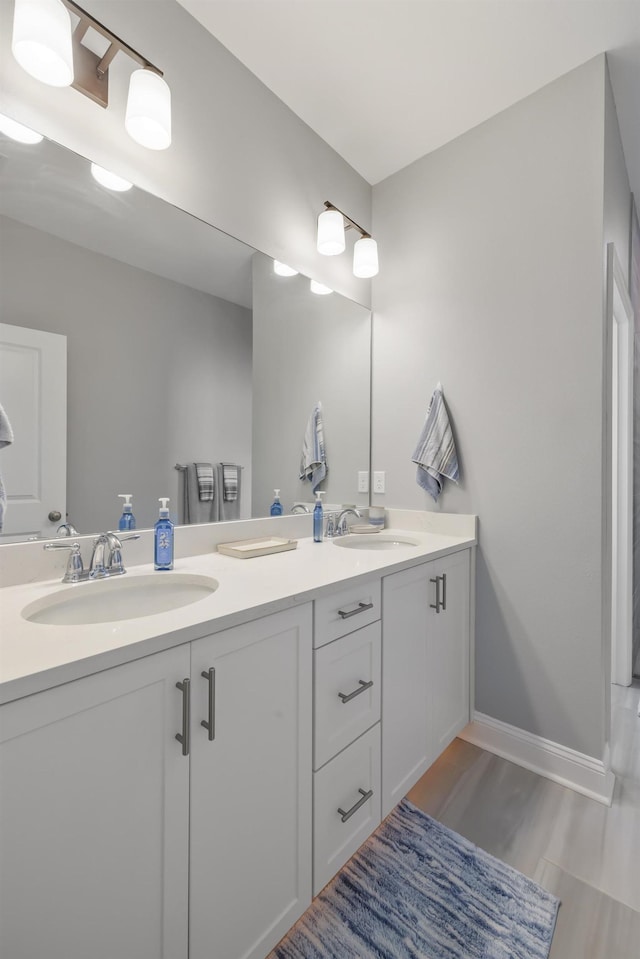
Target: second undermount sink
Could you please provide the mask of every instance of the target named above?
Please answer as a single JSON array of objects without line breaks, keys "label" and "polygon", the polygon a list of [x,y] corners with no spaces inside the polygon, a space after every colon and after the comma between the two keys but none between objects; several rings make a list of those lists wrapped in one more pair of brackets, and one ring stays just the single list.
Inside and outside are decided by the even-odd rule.
[{"label": "second undermount sink", "polygon": [[409,546],[415,547],[420,545],[420,541],[402,535],[396,536],[390,533],[377,533],[373,534],[349,534],[341,538],[335,538],[333,541],[334,545],[345,548],[360,550],[392,550]]},{"label": "second undermount sink", "polygon": [[83,625],[115,622],[163,613],[186,606],[212,595],[219,586],[218,581],[211,577],[193,574],[166,572],[159,572],[154,574],[131,577],[126,576],[70,586],[33,602],[22,610],[22,617],[30,622],[52,625]]}]

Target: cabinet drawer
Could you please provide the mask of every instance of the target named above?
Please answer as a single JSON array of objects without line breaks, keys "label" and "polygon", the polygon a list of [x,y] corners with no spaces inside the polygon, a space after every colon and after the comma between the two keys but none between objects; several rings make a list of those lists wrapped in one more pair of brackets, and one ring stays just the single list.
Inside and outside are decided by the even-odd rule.
[{"label": "cabinet drawer", "polygon": [[344,635],[380,619],[381,611],[381,589],[380,578],[358,585],[352,585],[314,602],[314,647],[320,647]]},{"label": "cabinet drawer", "polygon": [[313,894],[317,894],[353,854],[379,824],[381,820],[380,781],[380,727],[378,723],[314,775],[314,821]]},{"label": "cabinet drawer", "polygon": [[314,651],[315,698],[314,713],[314,769],[318,769],[372,726],[380,719],[381,689],[381,623],[377,621]]}]

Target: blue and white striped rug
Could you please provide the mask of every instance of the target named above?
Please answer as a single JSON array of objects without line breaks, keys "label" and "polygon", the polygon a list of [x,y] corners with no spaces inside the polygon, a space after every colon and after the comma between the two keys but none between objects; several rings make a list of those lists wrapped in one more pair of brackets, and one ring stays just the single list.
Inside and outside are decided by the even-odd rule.
[{"label": "blue and white striped rug", "polygon": [[560,902],[536,883],[447,828],[404,800],[313,902],[304,915],[272,953],[269,959],[547,959]]}]

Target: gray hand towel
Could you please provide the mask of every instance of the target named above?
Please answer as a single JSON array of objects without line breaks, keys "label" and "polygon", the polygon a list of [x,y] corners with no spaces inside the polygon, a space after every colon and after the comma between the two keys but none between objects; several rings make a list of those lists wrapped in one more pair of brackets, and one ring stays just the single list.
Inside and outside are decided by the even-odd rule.
[{"label": "gray hand towel", "polygon": [[183,497],[182,524],[213,523],[217,518],[216,490],[215,475],[212,467],[211,478],[211,499],[201,500],[200,495],[201,486],[198,477],[197,463],[188,463],[182,472],[183,480]]},{"label": "gray hand towel", "polygon": [[432,496],[436,502],[442,490],[443,479],[448,478],[457,484],[459,477],[458,460],[441,384],[438,383],[430,402],[424,426],[411,459],[418,467],[415,481]]},{"label": "gray hand towel", "polygon": [[240,519],[241,509],[241,487],[242,467],[236,464],[224,463],[219,463],[216,468],[218,493],[217,500],[217,511],[216,516],[219,521],[230,521]]}]

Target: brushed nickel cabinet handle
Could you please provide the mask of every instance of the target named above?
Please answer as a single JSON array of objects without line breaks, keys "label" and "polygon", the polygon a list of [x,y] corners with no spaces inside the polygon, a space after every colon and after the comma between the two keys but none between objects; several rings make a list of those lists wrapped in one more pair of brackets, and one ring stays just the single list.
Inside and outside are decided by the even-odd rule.
[{"label": "brushed nickel cabinet handle", "polygon": [[435,578],[430,578],[430,583],[434,583],[436,588],[435,593],[436,591],[436,600],[435,604],[430,604],[430,608],[436,609],[436,613],[440,613],[440,577],[436,576]]},{"label": "brushed nickel cabinet handle", "polygon": [[343,823],[347,821],[357,812],[359,808],[373,796],[373,790],[364,791],[361,787],[358,791],[361,795],[361,797],[349,810],[345,811],[340,807],[337,811],[340,815]]},{"label": "brushed nickel cabinet handle", "polygon": [[182,693],[182,732],[175,735],[176,740],[182,744],[182,756],[189,756],[190,740],[190,682],[189,678],[185,678],[182,682],[177,682],[176,686]]},{"label": "brushed nickel cabinet handle", "polygon": [[337,694],[343,703],[347,703],[359,695],[367,689],[371,688],[373,685],[373,681],[368,681],[358,680],[359,686],[349,694],[345,694],[340,692]]},{"label": "brushed nickel cabinet handle", "polygon": [[446,573],[441,576],[442,582],[442,609],[446,611]]},{"label": "brushed nickel cabinet handle", "polygon": [[343,619],[349,618],[353,616],[363,612],[367,610],[373,609],[374,604],[372,602],[368,603],[359,602],[357,608],[349,611],[345,611],[340,609],[338,611],[338,615]]},{"label": "brushed nickel cabinet handle", "polygon": [[215,738],[215,667],[210,667],[208,671],[202,671],[201,676],[208,681],[209,685],[208,696],[208,720],[201,720],[201,726],[208,730],[208,740],[212,742]]}]

